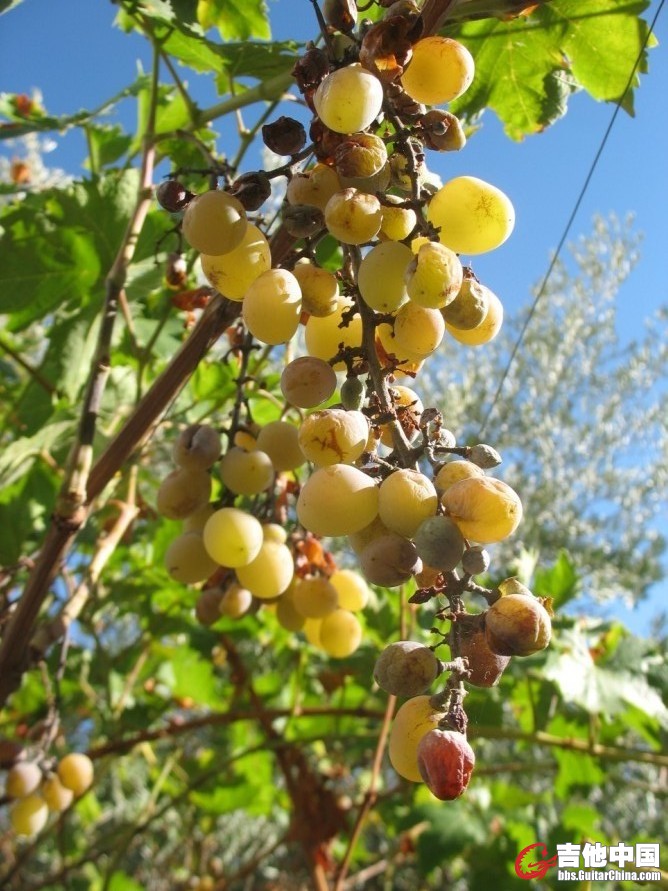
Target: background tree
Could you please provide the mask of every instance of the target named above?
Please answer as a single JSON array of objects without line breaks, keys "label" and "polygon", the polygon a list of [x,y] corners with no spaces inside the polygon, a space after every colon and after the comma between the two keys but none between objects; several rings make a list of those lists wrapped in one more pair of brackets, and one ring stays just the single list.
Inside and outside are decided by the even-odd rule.
[{"label": "background tree", "polygon": [[[488,888],[491,875],[506,888],[525,887],[513,868],[518,853],[532,842],[647,842],[661,839],[668,677],[663,643],[635,638],[618,623],[569,618],[568,605],[580,588],[576,562],[604,577],[595,554],[594,516],[585,515],[572,538],[542,511],[539,466],[554,499],[561,481],[574,479],[549,441],[525,478],[546,532],[530,532],[525,542],[548,557],[530,579],[534,595],[552,598],[556,612],[554,645],[521,664],[512,660],[498,687],[470,690],[465,704],[478,762],[467,796],[443,805],[424,786],[400,779],[384,757],[396,701],[371,682],[378,653],[395,638],[433,643],[432,625],[449,635],[444,596],[409,604],[415,585],[375,589],[362,618],[365,642],[347,658],[335,661],[282,623],[273,608],[256,602],[241,618],[206,614],[203,591],[176,581],[165,568],[165,555],[181,526],[155,512],[159,483],[171,471],[173,441],[186,425],[209,420],[229,438],[282,416],[281,351],[254,343],[237,324],[239,307],[196,279],[196,254],[181,242],[178,219],[155,206],[156,165],[162,162],[196,192],[209,177],[235,188],[261,126],[279,116],[301,46],[271,43],[263,4],[128,2],[118,4],[122,26],[143,33],[153,49],[153,66],[104,108],[133,96],[139,112],[135,134],[109,127],[98,109],[55,118],[32,97],[3,95],[3,137],[36,136],[75,126],[86,132],[89,174],[75,180],[28,183],[12,168],[2,211],[2,413],[0,584],[0,760],[7,769],[23,759],[51,772],[69,751],[86,751],[95,765],[94,787],[27,841],[17,839],[2,808],[0,885],[20,889],[257,888],[431,887]],[[648,25],[624,4],[542,3],[526,17],[518,4],[427,2],[418,16],[427,33],[444,28],[475,54],[477,75],[472,90],[451,107],[465,123],[493,107],[513,138],[547,127],[562,114],[573,88],[631,107],[626,58],[644,60]],[[515,366],[487,430],[515,477],[543,439],[543,414],[504,415],[506,403],[522,399]],[[580,479],[602,451],[577,408],[585,390],[565,359],[562,373],[577,404],[571,409],[556,392],[552,401],[578,446]],[[610,301],[618,279],[599,259],[603,244],[630,263],[634,241],[615,232],[582,245],[578,262]],[[569,341],[597,326],[566,290],[587,295],[589,282],[561,271],[550,306],[562,312]],[[290,515],[296,563],[328,571],[347,558],[299,532]],[[649,338],[617,372],[621,402],[651,361],[665,360],[665,350]],[[569,351],[600,387],[612,340],[601,325],[585,354],[577,342]],[[478,426],[479,409],[449,388],[444,412],[460,443]],[[215,76],[220,101],[198,108],[180,77],[179,63]],[[264,207],[256,219],[273,237],[273,264],[286,263],[295,241]],[[331,238],[316,244],[301,246],[345,280],[349,269]],[[229,157],[219,152],[213,127],[228,132],[240,109],[251,119]],[[478,610],[507,574],[502,558],[489,575],[478,575]],[[634,542],[614,516],[611,559],[622,565]],[[617,402],[604,402],[605,445],[613,448]],[[544,338],[556,337],[544,302],[536,313]],[[277,514],[295,496],[288,485],[268,504]],[[270,184],[293,172],[294,159],[271,173]],[[351,4],[327,4],[328,15],[352,13]],[[489,378],[470,382],[490,398]],[[374,4],[364,14],[380,19],[385,4]],[[559,499],[570,524],[574,500]],[[420,195],[413,168],[409,186]]]}]

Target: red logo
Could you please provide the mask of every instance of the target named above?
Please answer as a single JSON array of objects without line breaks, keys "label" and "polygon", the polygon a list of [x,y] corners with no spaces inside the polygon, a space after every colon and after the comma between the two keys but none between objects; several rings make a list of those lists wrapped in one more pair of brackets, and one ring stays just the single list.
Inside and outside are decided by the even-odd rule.
[{"label": "red logo", "polygon": [[544,878],[548,870],[556,865],[558,857],[555,853],[554,857],[549,858],[546,846],[542,843],[533,843],[522,850],[517,857],[515,863],[515,870],[516,874],[519,878],[527,880]]}]

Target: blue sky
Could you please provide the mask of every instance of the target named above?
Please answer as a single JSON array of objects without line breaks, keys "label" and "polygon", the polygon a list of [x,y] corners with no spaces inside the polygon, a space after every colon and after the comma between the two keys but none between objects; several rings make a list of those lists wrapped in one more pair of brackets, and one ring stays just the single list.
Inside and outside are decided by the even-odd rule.
[{"label": "blue sky", "polygon": [[[531,286],[543,278],[551,251],[557,245],[614,110],[582,94],[572,97],[567,115],[552,128],[519,144],[507,139],[493,113],[485,114],[482,129],[459,154],[430,155],[430,166],[445,179],[465,172],[492,182],[511,196],[517,215],[516,229],[506,245],[476,263],[477,274],[501,297],[509,313],[529,300]],[[572,228],[570,238],[587,233],[594,213],[635,214],[637,229],[644,234],[641,260],[619,295],[619,329],[622,340],[641,334],[643,318],[668,301],[668,245],[666,219],[668,209],[668,128],[665,91],[668,84],[668,11],[662,11],[656,30],[660,45],[650,51],[650,74],[642,77],[636,96],[636,118],[620,113]],[[150,59],[144,41],[111,28],[116,8],[107,0],[27,0],[0,18],[0,90],[24,93],[40,87],[49,113],[63,114],[97,106],[134,79],[139,61],[148,70]],[[314,35],[310,0],[270,0],[274,38],[304,40]],[[57,138],[58,146],[47,162],[78,174],[85,150],[79,133]],[[203,105],[215,98],[210,78],[189,73],[185,75]],[[658,607],[656,597],[633,615],[631,624],[641,630]],[[650,22],[659,3],[654,0],[644,15]],[[131,127],[134,111],[129,105],[122,114]]]}]

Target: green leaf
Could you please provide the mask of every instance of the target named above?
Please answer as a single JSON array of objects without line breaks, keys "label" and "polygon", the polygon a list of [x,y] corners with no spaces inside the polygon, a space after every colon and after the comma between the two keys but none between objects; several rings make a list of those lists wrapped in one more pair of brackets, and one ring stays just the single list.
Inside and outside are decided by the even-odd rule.
[{"label": "green leaf", "polygon": [[42,453],[50,450],[67,441],[72,431],[73,421],[66,420],[56,422],[44,427],[32,436],[28,437],[18,437],[12,442],[6,445],[0,453],[0,488],[10,486],[24,475],[32,461]]},{"label": "green leaf", "polygon": [[217,27],[223,40],[247,40],[251,38],[258,38],[269,39],[271,35],[267,13],[267,8],[264,0],[245,0],[242,4],[233,0],[203,0],[198,6],[198,19],[203,28]]},{"label": "green leaf", "polygon": [[532,589],[535,596],[550,597],[553,601],[553,606],[555,610],[559,608],[578,595],[578,579],[575,568],[566,551],[561,551],[553,566],[548,569],[537,569],[534,574]]},{"label": "green leaf", "polygon": [[107,887],[109,891],[143,891],[143,886],[136,882],[124,872],[120,871],[115,871],[112,875]]},{"label": "green leaf", "polygon": [[120,125],[98,124],[89,124],[85,128],[89,151],[89,166],[93,172],[99,173],[101,168],[112,164],[119,160],[129,148],[132,142],[132,136],[124,132]]}]

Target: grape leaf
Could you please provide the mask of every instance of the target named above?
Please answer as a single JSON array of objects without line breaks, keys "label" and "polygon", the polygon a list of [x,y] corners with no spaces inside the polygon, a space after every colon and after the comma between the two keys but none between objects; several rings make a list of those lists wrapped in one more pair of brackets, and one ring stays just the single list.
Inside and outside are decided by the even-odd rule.
[{"label": "grape leaf", "polygon": [[[470,89],[450,107],[455,114],[471,119],[489,107],[499,116],[509,137],[515,140],[544,129],[565,113],[569,94],[584,88],[596,100],[622,101],[627,111],[632,111],[632,97],[625,94],[635,61],[639,60],[639,71],[646,71],[646,52],[644,48],[649,26],[638,16],[648,5],[647,0],[583,0],[554,0],[539,7],[528,17],[523,16],[509,20],[485,19],[461,25],[452,33],[472,51],[476,65],[476,76]],[[637,74],[632,80],[635,86],[638,81]]]}]

